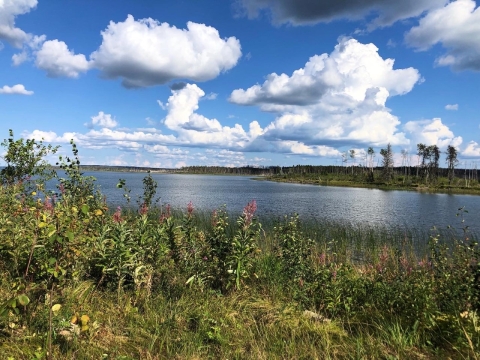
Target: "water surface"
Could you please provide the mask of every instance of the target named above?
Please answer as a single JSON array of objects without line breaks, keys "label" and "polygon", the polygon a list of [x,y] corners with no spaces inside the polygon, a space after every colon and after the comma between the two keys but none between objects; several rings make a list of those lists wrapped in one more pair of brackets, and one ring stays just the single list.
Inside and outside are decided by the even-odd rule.
[{"label": "water surface", "polygon": [[[478,221],[480,213],[480,200],[479,196],[423,193],[419,192],[339,187],[270,182],[254,180],[250,177],[233,176],[162,174],[151,174],[158,184],[157,194],[160,198],[160,205],[170,204],[175,208],[185,208],[190,200],[195,207],[204,210],[212,210],[225,205],[230,212],[240,212],[249,200],[256,199],[259,214],[281,216],[298,212],[302,218],[329,219],[374,225],[378,224],[390,227],[406,225],[410,227],[427,230],[435,226],[444,228],[450,225],[457,228],[462,227],[461,216],[456,216],[459,208],[465,207],[469,212],[464,214],[465,223],[476,233],[480,232]],[[136,199],[142,194],[144,173],[98,172],[88,172],[84,174],[94,176],[110,206],[126,206],[123,190],[116,187],[119,179],[125,179],[127,187],[131,189],[132,204],[136,206]]]}]

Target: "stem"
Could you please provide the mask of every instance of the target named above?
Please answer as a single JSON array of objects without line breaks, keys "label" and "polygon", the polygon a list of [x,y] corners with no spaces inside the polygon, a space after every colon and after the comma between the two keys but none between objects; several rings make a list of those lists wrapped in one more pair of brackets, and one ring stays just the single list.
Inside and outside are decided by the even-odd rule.
[{"label": "stem", "polygon": [[52,316],[53,318],[52,303],[53,291],[55,284],[54,285],[53,283],[50,291],[49,308],[49,321],[48,340],[48,350],[47,359],[50,360],[52,359]]}]

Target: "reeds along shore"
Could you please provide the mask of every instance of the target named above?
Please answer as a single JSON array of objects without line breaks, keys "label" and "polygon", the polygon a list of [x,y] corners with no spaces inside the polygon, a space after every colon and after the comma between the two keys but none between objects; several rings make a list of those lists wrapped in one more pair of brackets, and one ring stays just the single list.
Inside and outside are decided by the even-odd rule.
[{"label": "reeds along shore", "polygon": [[61,183],[58,194],[41,194],[41,186],[34,189],[25,182],[0,186],[0,321],[0,352],[5,359],[62,359],[265,358],[333,358],[477,358],[480,347],[479,293],[480,289],[480,252],[475,238],[462,223],[465,231],[421,232],[414,229],[391,229],[322,221],[304,223],[294,214],[278,219],[257,219],[255,201],[248,202],[239,216],[231,217],[221,208],[211,214],[197,209],[190,202],[184,211],[155,208],[152,204],[154,183],[147,181],[143,202],[135,210],[109,209],[101,195],[94,190],[89,179],[75,173]]}]

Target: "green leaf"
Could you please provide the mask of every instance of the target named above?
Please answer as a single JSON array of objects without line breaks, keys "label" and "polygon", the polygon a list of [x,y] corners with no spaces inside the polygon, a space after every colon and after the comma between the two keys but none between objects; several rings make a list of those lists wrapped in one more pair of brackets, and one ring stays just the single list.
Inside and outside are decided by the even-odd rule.
[{"label": "green leaf", "polygon": [[81,210],[83,214],[87,215],[89,211],[89,206],[87,204],[83,204],[85,205],[82,205]]},{"label": "green leaf", "polygon": [[29,304],[30,300],[27,295],[23,294],[22,294],[17,297],[17,298],[20,305],[25,306]]},{"label": "green leaf", "polygon": [[66,237],[71,241],[75,240],[74,239],[74,233],[72,231],[68,230],[66,233]]}]

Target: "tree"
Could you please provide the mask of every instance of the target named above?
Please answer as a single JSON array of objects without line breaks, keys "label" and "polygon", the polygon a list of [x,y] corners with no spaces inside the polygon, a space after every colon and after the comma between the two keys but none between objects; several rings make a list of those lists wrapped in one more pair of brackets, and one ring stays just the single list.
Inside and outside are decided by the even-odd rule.
[{"label": "tree", "polygon": [[405,180],[407,177],[407,172],[408,156],[408,152],[406,149],[402,149],[401,151],[402,161],[402,165],[404,168],[404,175],[403,182],[405,182]]},{"label": "tree", "polygon": [[438,175],[439,163],[440,155],[440,151],[437,145],[433,145],[429,147],[430,160],[430,164],[429,164],[432,169],[432,176],[435,181],[437,180]]},{"label": "tree", "polygon": [[454,173],[455,167],[458,163],[459,162],[457,158],[458,154],[457,150],[454,146],[448,145],[446,153],[447,157],[446,160],[448,168],[448,174],[449,184],[450,186],[454,178]]},{"label": "tree", "polygon": [[4,140],[1,145],[6,148],[6,153],[3,158],[7,166],[0,171],[0,180],[2,184],[13,184],[18,182],[22,182],[33,176],[37,176],[40,183],[44,182],[56,174],[45,159],[47,155],[56,153],[58,146],[54,147],[50,145],[47,146],[43,144],[43,139],[39,141],[32,139],[25,140],[22,138],[15,140],[13,130],[9,129],[9,138]]},{"label": "tree", "polygon": [[352,150],[349,150],[349,155],[352,160],[353,163],[352,168],[352,176],[353,174],[353,169],[355,165],[355,161],[356,153],[354,149],[350,149]]},{"label": "tree", "polygon": [[380,153],[382,157],[382,168],[383,166],[382,175],[384,180],[388,182],[392,180],[393,178],[393,165],[394,167],[393,153],[390,142],[385,149],[381,149]]},{"label": "tree", "polygon": [[374,159],[375,155],[375,151],[372,146],[367,149],[367,154],[369,158],[368,168],[370,169],[368,177],[368,181],[374,182],[373,169]]}]

